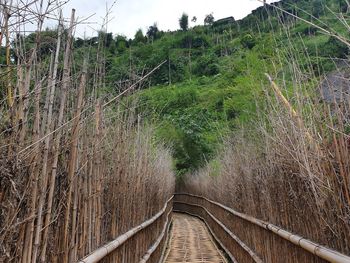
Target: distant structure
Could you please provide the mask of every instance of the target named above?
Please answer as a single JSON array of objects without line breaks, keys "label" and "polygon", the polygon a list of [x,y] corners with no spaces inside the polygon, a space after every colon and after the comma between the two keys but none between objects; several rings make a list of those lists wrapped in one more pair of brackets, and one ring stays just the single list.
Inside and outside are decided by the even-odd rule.
[{"label": "distant structure", "polygon": [[[344,119],[344,123],[350,123],[350,112],[347,110],[350,104],[350,71],[345,68],[339,68],[339,69],[325,75],[320,83],[318,87],[320,94],[320,102],[323,102],[329,105],[330,112],[332,116],[337,116],[339,112],[343,115]],[[338,123],[334,125],[339,125]]]},{"label": "distant structure", "polygon": [[321,94],[321,99],[325,102],[330,104],[349,103],[350,101],[350,72],[344,69],[340,69],[326,75],[320,83],[319,87]]},{"label": "distant structure", "polygon": [[233,24],[235,21],[234,17],[231,16],[226,18],[220,19],[218,20],[213,23],[213,26],[220,26]]}]

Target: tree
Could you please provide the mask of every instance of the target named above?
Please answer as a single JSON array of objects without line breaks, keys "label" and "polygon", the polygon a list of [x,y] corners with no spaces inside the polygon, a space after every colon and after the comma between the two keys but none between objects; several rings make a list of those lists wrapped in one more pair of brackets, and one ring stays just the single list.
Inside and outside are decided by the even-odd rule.
[{"label": "tree", "polygon": [[128,47],[128,41],[126,37],[126,36],[121,35],[117,35],[115,39],[116,47],[118,52],[123,53]]},{"label": "tree", "polygon": [[194,23],[197,22],[197,17],[195,16],[194,15],[191,21]]},{"label": "tree", "polygon": [[206,15],[205,19],[204,20],[204,24],[207,25],[211,25],[213,24],[215,19],[214,18],[213,13]]},{"label": "tree", "polygon": [[134,37],[134,41],[136,44],[141,43],[145,43],[146,41],[146,39],[143,33],[142,29],[138,29]]},{"label": "tree", "polygon": [[152,42],[156,39],[159,32],[159,30],[157,24],[158,23],[154,23],[153,25],[148,28],[147,35],[148,39],[152,41]]},{"label": "tree", "polygon": [[188,15],[185,13],[183,13],[179,20],[180,27],[183,31],[187,31],[188,29]]}]

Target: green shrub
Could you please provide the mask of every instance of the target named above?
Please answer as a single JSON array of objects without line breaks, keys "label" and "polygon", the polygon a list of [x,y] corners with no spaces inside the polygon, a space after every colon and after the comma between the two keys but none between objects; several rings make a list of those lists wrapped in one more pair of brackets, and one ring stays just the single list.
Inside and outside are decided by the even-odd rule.
[{"label": "green shrub", "polygon": [[349,49],[347,45],[343,43],[339,40],[336,38],[332,36],[333,37],[330,37],[328,41],[319,48],[320,55],[326,57],[337,58],[341,58],[345,59],[349,53]]},{"label": "green shrub", "polygon": [[246,34],[246,36],[245,34],[241,40],[241,43],[244,48],[252,49],[256,44],[256,41],[254,37],[250,34]]},{"label": "green shrub", "polygon": [[211,54],[212,55],[204,55],[199,58],[196,62],[194,66],[194,74],[196,74],[198,76],[212,76],[218,74],[220,70],[219,68],[218,61],[217,57],[215,55]]}]

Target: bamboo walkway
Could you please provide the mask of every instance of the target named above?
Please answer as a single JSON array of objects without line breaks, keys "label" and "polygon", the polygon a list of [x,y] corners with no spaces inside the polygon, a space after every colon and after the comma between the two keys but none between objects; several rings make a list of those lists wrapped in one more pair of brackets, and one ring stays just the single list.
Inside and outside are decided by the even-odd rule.
[{"label": "bamboo walkway", "polygon": [[214,242],[205,225],[201,220],[184,214],[174,213],[173,220],[173,226],[171,234],[168,253],[165,259],[164,263],[181,263],[185,262],[198,263],[225,263],[227,262]]}]

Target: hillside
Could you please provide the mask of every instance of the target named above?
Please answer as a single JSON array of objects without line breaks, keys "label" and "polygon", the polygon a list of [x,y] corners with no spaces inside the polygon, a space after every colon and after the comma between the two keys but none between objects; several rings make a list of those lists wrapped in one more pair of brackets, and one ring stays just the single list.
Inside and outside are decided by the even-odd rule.
[{"label": "hillside", "polygon": [[[198,168],[214,156],[227,132],[237,129],[241,123],[254,118],[256,99],[263,100],[260,87],[261,81],[265,80],[264,72],[273,72],[274,65],[281,64],[292,56],[307,72],[311,66],[315,77],[319,76],[334,69],[335,65],[331,58],[345,58],[348,52],[347,46],[333,37],[329,37],[316,28],[287,14],[288,12],[323,26],[320,21],[326,21],[328,26],[341,34],[346,32],[345,28],[332,12],[346,11],[346,1],[288,1],[279,2],[277,6],[287,12],[283,12],[271,6],[261,7],[245,18],[239,21],[201,26],[173,32],[158,32],[152,25],[145,37],[139,30],[134,39],[127,41],[118,35],[115,39],[115,44],[111,39],[110,50],[108,57],[108,77],[111,84],[134,79],[164,60],[168,61],[149,81],[140,95],[140,112],[158,124],[157,134],[159,139],[172,144],[177,170],[181,173]],[[299,50],[297,55],[293,50]]]},{"label": "hillside", "polygon": [[[284,0],[272,5],[258,8],[242,20],[236,21],[232,18],[212,20],[203,25],[172,32],[164,32],[159,30],[156,24],[150,26],[147,32],[137,31],[133,39],[128,39],[124,36],[101,32],[95,37],[88,39],[77,38],[74,42],[77,55],[75,59],[77,69],[81,68],[83,52],[90,52],[93,58],[103,46],[104,54],[90,66],[92,71],[104,60],[106,81],[96,92],[102,95],[111,93],[116,94],[138,80],[145,74],[162,62],[167,61],[158,71],[137,87],[141,90],[137,94],[139,98],[138,112],[150,122],[156,124],[156,136],[158,141],[164,142],[173,149],[174,164],[179,175],[197,169],[213,158],[222,145],[223,140],[230,132],[239,129],[243,123],[254,122],[255,110],[258,103],[264,103],[264,95],[260,85],[267,82],[265,72],[284,79],[286,86],[292,81],[289,62],[294,61],[304,73],[312,89],[322,75],[335,69],[338,62],[347,57],[348,47],[335,37],[325,34],[325,30],[344,37],[348,35],[344,22],[348,20],[347,13],[347,4],[345,0],[314,0],[310,1]],[[55,31],[43,31],[44,43],[41,47],[41,55],[47,59],[55,39]],[[35,33],[27,37],[34,43]]]}]

